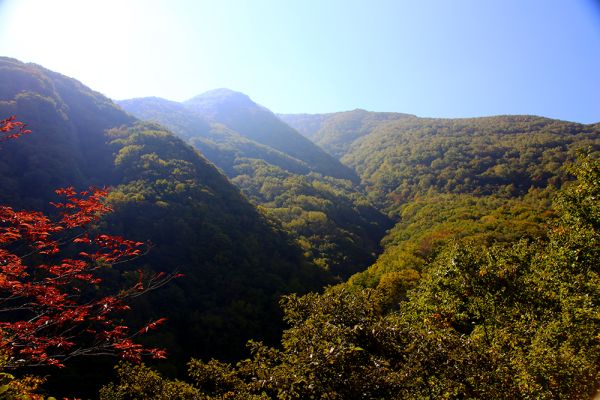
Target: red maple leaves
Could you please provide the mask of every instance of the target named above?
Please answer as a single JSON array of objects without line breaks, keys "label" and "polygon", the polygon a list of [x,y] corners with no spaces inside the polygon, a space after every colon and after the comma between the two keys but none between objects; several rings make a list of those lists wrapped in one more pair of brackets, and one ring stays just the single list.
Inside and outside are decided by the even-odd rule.
[{"label": "red maple leaves", "polygon": [[30,133],[31,131],[26,129],[26,124],[16,120],[16,116],[12,116],[6,119],[0,120],[0,142],[5,141],[10,139],[14,139],[22,135]]},{"label": "red maple leaves", "polygon": [[[0,205],[0,354],[7,358],[5,367],[12,368],[35,365],[61,365],[64,360],[79,355],[116,354],[133,361],[139,361],[145,354],[159,359],[166,357],[163,350],[144,347],[132,341],[135,337],[152,329],[164,322],[164,317],[133,333],[119,322],[116,313],[129,309],[126,300],[162,286],[175,276],[161,273],[148,275],[141,273],[135,284],[114,294],[98,296],[96,288],[103,280],[97,275],[100,269],[136,258],[148,251],[148,244],[105,234],[94,234],[92,226],[103,215],[112,211],[104,201],[109,192],[105,189],[91,188],[87,191],[79,192],[70,187],[55,191],[64,198],[61,202],[51,203],[61,212],[57,218],[51,218],[41,212],[17,211],[10,207]],[[25,125],[11,117],[0,122],[1,141],[15,138],[26,133]]]}]

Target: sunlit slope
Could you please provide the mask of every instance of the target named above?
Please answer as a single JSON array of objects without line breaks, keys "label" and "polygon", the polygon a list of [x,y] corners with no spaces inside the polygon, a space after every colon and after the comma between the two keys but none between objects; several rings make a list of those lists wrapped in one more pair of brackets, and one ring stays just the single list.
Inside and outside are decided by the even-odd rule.
[{"label": "sunlit slope", "polygon": [[408,118],[416,118],[412,115],[408,114],[385,112],[371,112],[360,109],[350,111],[325,114],[278,114],[280,118],[308,138],[339,159],[345,154],[352,143],[357,139],[368,134],[381,123]]},{"label": "sunlit slope", "polygon": [[477,195],[501,194],[507,196],[523,195],[532,187],[545,187],[550,184],[557,185],[564,179],[563,164],[574,159],[577,149],[600,146],[600,131],[597,126],[574,123],[533,116],[498,116],[492,117],[465,119],[437,119],[409,118],[380,124],[368,134],[355,141],[342,158],[343,162],[356,170],[373,199],[386,207],[392,207],[429,191],[444,193],[469,193]]}]

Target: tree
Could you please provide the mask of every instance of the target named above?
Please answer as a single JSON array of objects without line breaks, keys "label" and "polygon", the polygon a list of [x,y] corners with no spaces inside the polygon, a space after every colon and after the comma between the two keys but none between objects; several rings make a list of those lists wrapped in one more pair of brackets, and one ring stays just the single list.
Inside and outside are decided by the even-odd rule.
[{"label": "tree", "polygon": [[[122,324],[116,313],[128,310],[127,300],[162,286],[173,278],[173,274],[156,274],[146,275],[140,271],[137,281],[130,287],[113,292],[101,285],[100,270],[138,257],[148,251],[150,245],[98,232],[94,228],[94,223],[112,210],[104,201],[108,193],[107,189],[92,188],[79,193],[71,187],[55,191],[63,200],[52,204],[60,213],[55,219],[40,212],[23,210],[19,211],[7,206],[0,206],[0,352],[2,369],[12,369],[26,366],[49,365],[62,366],[65,360],[80,355],[117,355],[136,363],[145,355],[157,358],[165,358],[165,351],[155,348],[146,348],[134,342],[135,338],[164,322],[164,318],[151,322],[135,333]],[[29,132],[23,123],[11,117],[0,121],[0,141],[13,139]],[[100,288],[104,293],[99,296]]]},{"label": "tree", "polygon": [[[104,386],[99,396],[103,400],[125,400],[143,397],[150,399],[318,399],[439,399],[591,399],[600,384],[600,325],[598,301],[600,297],[599,231],[600,159],[597,152],[582,156],[572,169],[576,179],[561,190],[557,209],[559,219],[543,238],[487,245],[471,241],[448,244],[425,269],[416,289],[405,292],[410,275],[391,277],[375,290],[343,285],[327,288],[324,293],[285,297],[282,303],[289,328],[284,332],[280,348],[250,342],[251,358],[238,362],[235,366],[217,361],[192,360],[189,365],[190,383],[165,379],[146,367],[122,364],[118,369],[120,382]],[[393,299],[401,299],[397,307],[388,307]]]}]

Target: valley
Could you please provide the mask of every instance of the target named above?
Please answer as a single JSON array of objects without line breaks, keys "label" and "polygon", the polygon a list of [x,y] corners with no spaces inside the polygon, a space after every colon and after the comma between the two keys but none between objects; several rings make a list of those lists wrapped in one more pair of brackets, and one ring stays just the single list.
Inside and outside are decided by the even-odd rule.
[{"label": "valley", "polygon": [[107,200],[114,211],[101,219],[96,229],[151,244],[150,253],[100,272],[105,286],[116,288],[133,281],[138,271],[180,273],[184,276],[132,302],[133,312],[119,317],[135,328],[158,318],[168,318],[164,326],[140,338],[140,343],[167,349],[168,359],[143,365],[119,363],[116,377],[110,374],[114,361],[100,360],[88,383],[66,388],[65,381],[81,378],[75,367],[50,377],[47,390],[67,396],[94,396],[100,389],[100,399],[153,398],[425,398],[584,398],[597,388],[600,353],[596,299],[600,296],[598,274],[598,210],[600,126],[524,115],[452,119],[424,118],[409,114],[357,110],[324,114],[277,114],[254,102],[248,95],[226,89],[212,90],[180,103],[151,96],[114,102],[75,80],[37,65],[0,57],[0,118],[16,115],[33,133],[0,144],[0,205],[50,212],[55,188],[111,187]]}]

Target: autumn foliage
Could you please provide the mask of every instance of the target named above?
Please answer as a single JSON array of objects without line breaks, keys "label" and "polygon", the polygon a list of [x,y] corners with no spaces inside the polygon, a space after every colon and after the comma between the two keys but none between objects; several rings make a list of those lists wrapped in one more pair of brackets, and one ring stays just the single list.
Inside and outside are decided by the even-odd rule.
[{"label": "autumn foliage", "polygon": [[[105,189],[93,188],[79,193],[71,187],[55,191],[62,199],[52,204],[59,212],[55,219],[36,211],[18,211],[6,206],[0,206],[0,354],[4,359],[3,368],[40,365],[61,365],[65,360],[78,355],[118,355],[128,360],[139,361],[145,354],[159,359],[165,356],[164,350],[148,348],[134,342],[135,337],[163,323],[164,319],[157,320],[134,332],[120,322],[119,313],[129,309],[127,300],[165,284],[174,275],[156,274],[148,276],[140,272],[137,282],[130,287],[111,294],[98,295],[102,280],[98,275],[100,269],[134,259],[148,250],[148,244],[129,240],[120,237],[94,232],[93,224],[112,209],[103,202],[109,192]],[[29,132],[22,123],[12,117],[0,121],[0,141],[13,139]]]},{"label": "autumn foliage", "polygon": [[5,141],[10,139],[14,139],[24,134],[27,134],[31,132],[30,130],[26,129],[26,124],[22,123],[24,122],[17,121],[15,116],[12,116],[6,119],[0,120],[0,142]]}]

